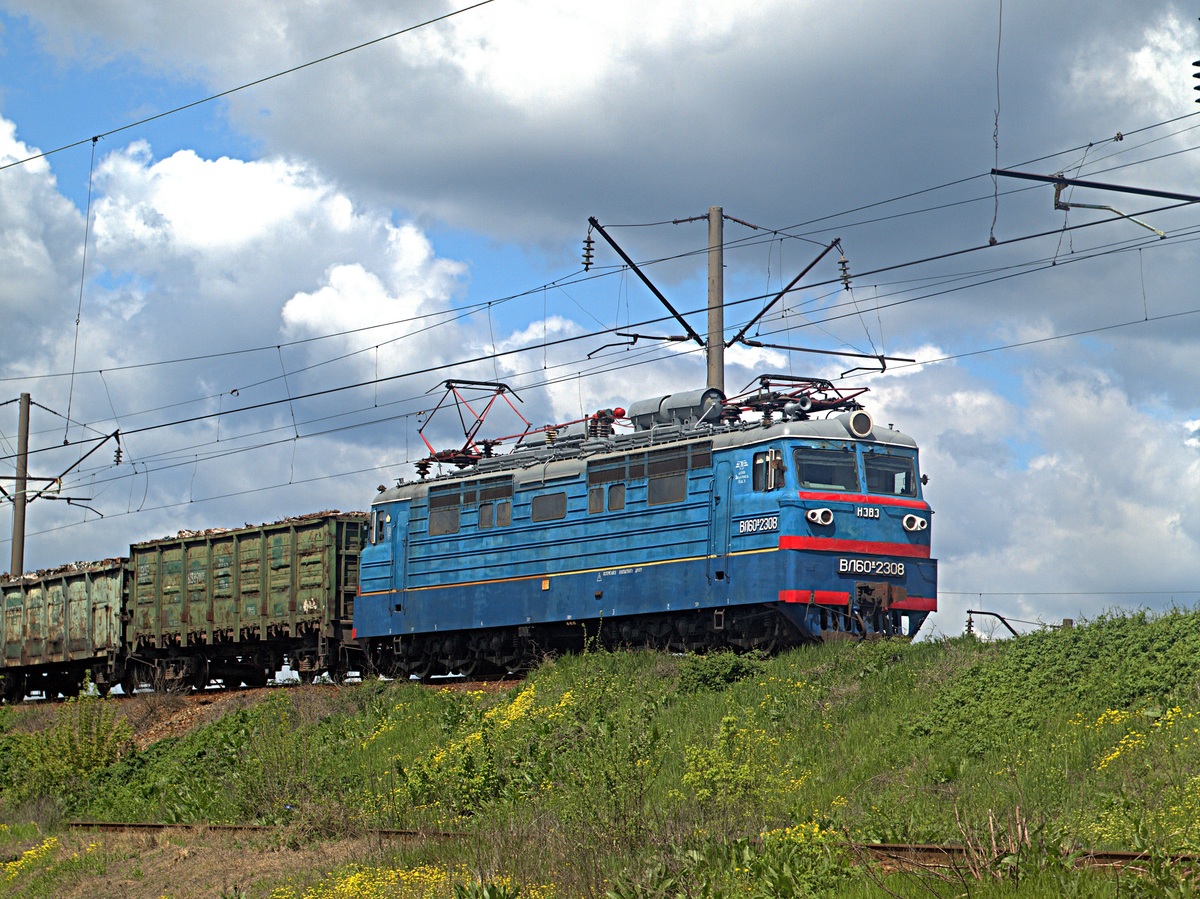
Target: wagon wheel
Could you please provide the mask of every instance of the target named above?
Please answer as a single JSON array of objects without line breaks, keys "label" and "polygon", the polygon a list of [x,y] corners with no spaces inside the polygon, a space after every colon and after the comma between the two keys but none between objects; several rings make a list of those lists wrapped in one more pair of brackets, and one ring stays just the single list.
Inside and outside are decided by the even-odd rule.
[{"label": "wagon wheel", "polygon": [[199,692],[203,692],[209,681],[209,668],[207,660],[202,657],[200,657],[190,679],[190,683],[192,688]]},{"label": "wagon wheel", "polygon": [[133,695],[136,690],[142,683],[142,679],[134,666],[130,665],[125,671],[120,679],[119,683],[125,695]]},{"label": "wagon wheel", "polygon": [[24,698],[25,688],[25,677],[23,673],[11,672],[3,675],[2,693],[4,701],[8,703],[14,703],[19,702]]}]

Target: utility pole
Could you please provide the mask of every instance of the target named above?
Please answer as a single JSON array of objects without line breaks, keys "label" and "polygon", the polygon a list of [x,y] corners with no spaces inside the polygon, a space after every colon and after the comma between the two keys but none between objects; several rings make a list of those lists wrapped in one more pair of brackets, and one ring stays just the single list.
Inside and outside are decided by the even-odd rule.
[{"label": "utility pole", "polygon": [[[90,511],[96,511],[80,501],[92,499],[61,495],[62,479],[110,440],[117,440],[116,464],[120,463],[120,429],[96,440],[94,445],[56,477],[30,476],[28,471],[30,412],[32,403],[30,393],[21,393],[19,400],[19,428],[13,493],[0,486],[0,497],[13,503],[12,549],[10,573],[14,578],[24,574],[24,550],[26,523],[26,511],[29,504],[40,498],[54,499],[77,505]],[[28,484],[29,480],[45,484],[30,494]],[[46,496],[52,489],[56,495]],[[7,405],[14,401],[10,400],[0,405]]]},{"label": "utility pole", "polygon": [[708,212],[708,301],[707,386],[724,392],[724,347],[723,248],[723,207],[710,205]]},{"label": "utility pole", "polygon": [[13,517],[12,550],[10,576],[17,577],[23,574],[23,560],[27,495],[29,419],[31,398],[29,393],[21,393],[20,397],[19,414],[18,449],[16,464],[16,475],[13,502],[14,506]]}]

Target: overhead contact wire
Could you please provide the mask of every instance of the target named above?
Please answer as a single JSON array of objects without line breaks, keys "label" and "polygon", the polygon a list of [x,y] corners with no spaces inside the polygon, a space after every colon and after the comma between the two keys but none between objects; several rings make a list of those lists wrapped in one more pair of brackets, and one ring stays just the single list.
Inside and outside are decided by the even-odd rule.
[{"label": "overhead contact wire", "polygon": [[205,104],[357,51],[411,32],[449,19],[489,4],[496,0],[481,0],[473,4],[427,20],[391,33],[257,79],[220,92],[103,132],[90,138],[81,139],[54,149],[0,165],[0,171],[25,164],[81,145],[90,140],[94,143],[98,140]]}]

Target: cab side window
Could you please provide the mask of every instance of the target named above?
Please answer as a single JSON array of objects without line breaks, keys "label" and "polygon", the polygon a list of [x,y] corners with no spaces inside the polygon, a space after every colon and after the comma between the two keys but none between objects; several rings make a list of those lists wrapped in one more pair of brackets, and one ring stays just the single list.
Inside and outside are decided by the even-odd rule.
[{"label": "cab side window", "polygon": [[760,492],[778,489],[784,485],[784,464],[782,451],[778,449],[770,449],[764,452],[756,453],[753,458],[752,477],[753,490]]}]

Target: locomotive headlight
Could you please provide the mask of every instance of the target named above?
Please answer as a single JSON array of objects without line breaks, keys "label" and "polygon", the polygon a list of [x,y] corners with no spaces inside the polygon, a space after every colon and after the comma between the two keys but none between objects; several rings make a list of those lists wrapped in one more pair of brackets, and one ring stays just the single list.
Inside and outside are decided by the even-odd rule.
[{"label": "locomotive headlight", "polygon": [[814,524],[825,526],[832,524],[833,520],[833,511],[827,508],[819,508],[817,509],[811,509],[807,511],[806,516],[807,520]]},{"label": "locomotive headlight", "polygon": [[913,514],[906,514],[902,520],[902,525],[905,530],[911,532],[918,532],[927,529],[929,520]]}]

